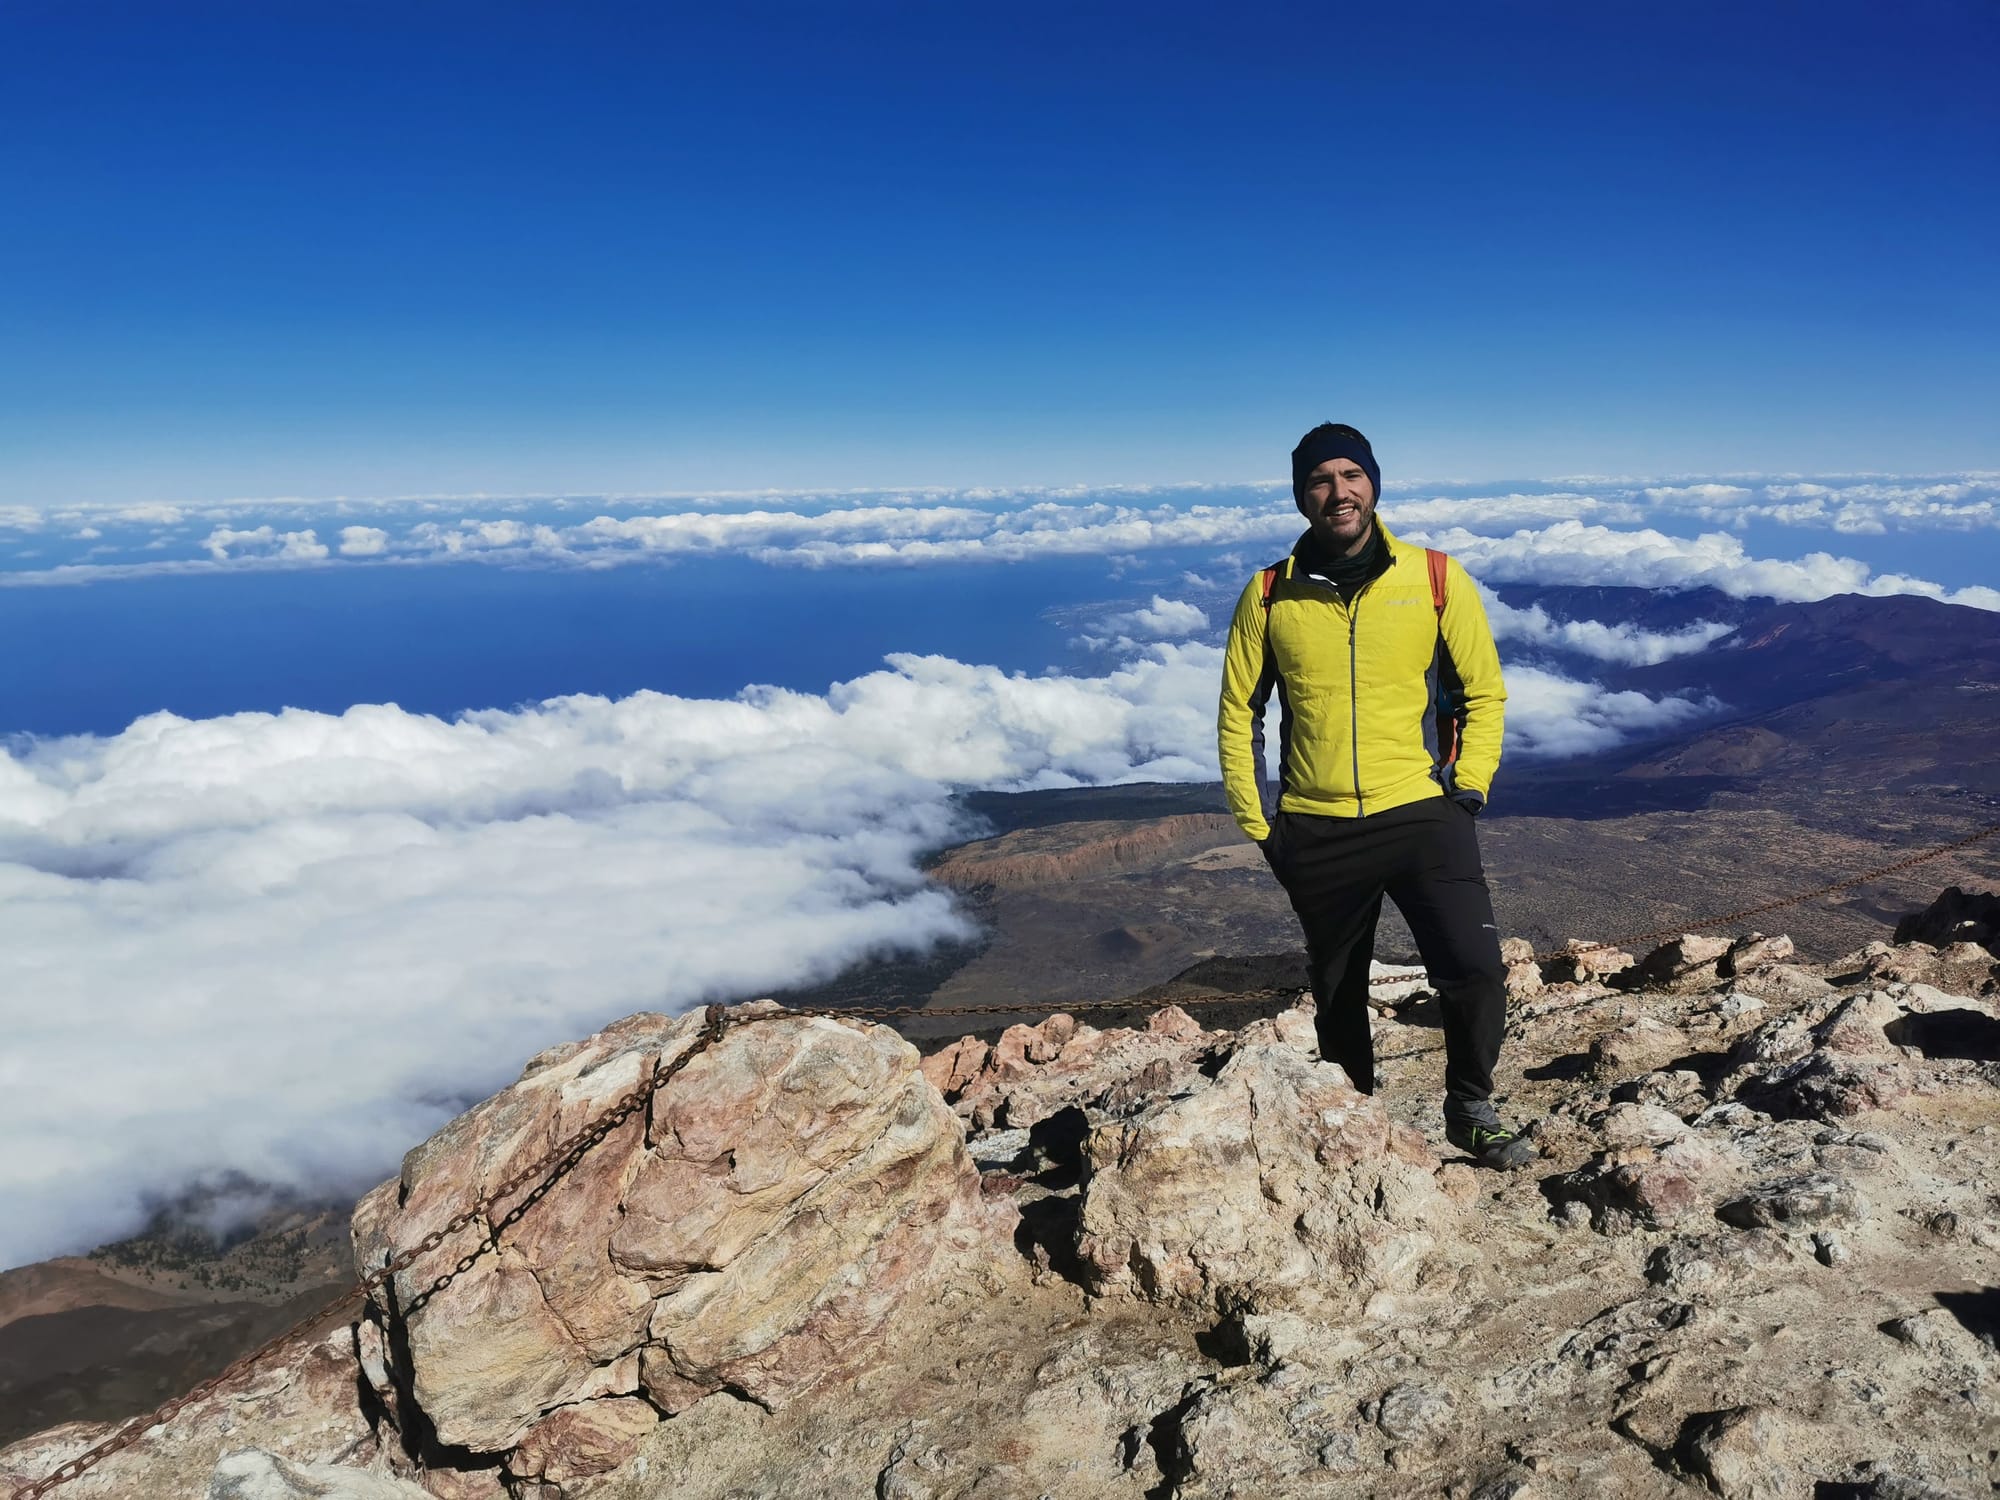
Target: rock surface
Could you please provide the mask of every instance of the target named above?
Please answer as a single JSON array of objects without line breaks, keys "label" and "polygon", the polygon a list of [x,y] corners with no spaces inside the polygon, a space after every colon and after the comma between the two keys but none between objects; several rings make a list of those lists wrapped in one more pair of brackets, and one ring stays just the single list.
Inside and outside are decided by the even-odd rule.
[{"label": "rock surface", "polygon": [[1212,1080],[1199,1075],[1180,1093],[1151,1101],[1130,1116],[1100,1124],[1086,1143],[1078,1249],[1088,1287],[1101,1294],[1122,1293],[1219,1314],[1345,1300],[1357,1306],[1375,1292],[1407,1289],[1417,1282],[1427,1257],[1457,1220],[1457,1206],[1438,1186],[1441,1165],[1419,1132],[1394,1122],[1379,1102],[1354,1090],[1340,1069],[1319,1063],[1267,1021],[1253,1024]]},{"label": "rock surface", "polygon": [[[770,1407],[880,1354],[873,1337],[900,1301],[923,1292],[950,1257],[990,1232],[1005,1240],[1011,1220],[984,1199],[959,1126],[921,1072],[916,1050],[887,1028],[785,1014],[769,1006],[739,1009],[730,1028],[633,1119],[591,1153],[502,1246],[433,1289],[439,1265],[427,1261],[397,1277],[378,1315],[389,1336],[388,1384],[408,1391],[444,1446],[491,1455],[526,1449],[532,1476],[589,1462],[575,1452],[634,1446],[644,1430],[602,1413],[674,1412],[724,1388]],[[401,1179],[369,1194],[355,1214],[357,1264],[369,1269],[417,1241],[696,1042],[699,1017],[630,1019],[538,1068],[410,1154]],[[578,1420],[576,1402],[601,1409]]]},{"label": "rock surface", "polygon": [[[295,1346],[185,1410],[172,1423],[150,1431],[135,1445],[109,1458],[57,1492],[62,1495],[123,1500],[138,1496],[205,1497],[217,1464],[229,1453],[253,1447],[291,1463],[367,1467],[382,1456],[373,1426],[357,1398],[358,1363],[354,1329],[344,1326]],[[35,1480],[81,1454],[117,1430],[113,1424],[65,1424],[0,1451],[0,1494]]]},{"label": "rock surface", "polygon": [[224,1455],[211,1474],[206,1500],[429,1500],[428,1492],[415,1484],[390,1475],[329,1463],[295,1463],[259,1449],[246,1449]]},{"label": "rock surface", "polygon": [[[1168,1007],[1141,1026],[1100,1030],[1064,1014],[924,1058],[886,1029],[745,1005],[720,1041],[521,1214],[471,1229],[395,1280],[365,1315],[292,1347],[58,1493],[82,1496],[484,1500],[725,1500],[790,1495],[972,1500],[1366,1495],[1484,1500],[1596,1496],[1988,1495],[2000,1473],[2000,1019],[1990,998],[1941,984],[1943,948],[1914,940],[1809,964],[1781,938],[1755,937],[1574,977],[1545,974],[1513,1005],[1499,1091],[1543,1158],[1517,1175],[1476,1174],[1439,1141],[1441,1062],[1429,1001],[1376,1019],[1382,1085],[1368,1098],[1315,1055],[1310,1012],[1292,1008],[1228,1031]],[[415,1242],[691,1045],[698,1022],[639,1015],[532,1061],[520,1081],[443,1129],[355,1211],[354,1237],[364,1265]],[[0,1451],[0,1488],[32,1481],[107,1431],[71,1425]]]}]

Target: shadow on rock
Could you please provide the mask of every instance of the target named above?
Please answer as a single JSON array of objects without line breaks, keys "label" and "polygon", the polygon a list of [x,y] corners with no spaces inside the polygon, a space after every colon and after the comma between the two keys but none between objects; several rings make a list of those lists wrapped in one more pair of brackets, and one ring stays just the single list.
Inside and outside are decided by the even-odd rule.
[{"label": "shadow on rock", "polygon": [[1592,1066],[1592,1056],[1587,1052],[1575,1052],[1558,1056],[1545,1063],[1523,1069],[1523,1076],[1529,1080],[1542,1081],[1569,1081],[1580,1077],[1589,1072]]},{"label": "shadow on rock", "polygon": [[1084,1145],[1090,1129],[1088,1117],[1081,1108],[1071,1105],[1036,1123],[1029,1129],[1029,1149],[1039,1169],[1034,1180],[1041,1186],[1058,1191],[1076,1186],[1083,1176]]},{"label": "shadow on rock", "polygon": [[2000,1342],[2000,1288],[1990,1287],[1976,1291],[1954,1292],[1939,1292],[1936,1297],[1938,1304],[1953,1316],[1967,1332],[1990,1343]]},{"label": "shadow on rock", "polygon": [[1955,1009],[1909,1014],[1887,1025],[1884,1031],[1889,1040],[1899,1046],[1913,1046],[1929,1060],[1953,1059],[1975,1061],[2000,1061],[2000,1021],[1982,1012],[1966,1008]]}]

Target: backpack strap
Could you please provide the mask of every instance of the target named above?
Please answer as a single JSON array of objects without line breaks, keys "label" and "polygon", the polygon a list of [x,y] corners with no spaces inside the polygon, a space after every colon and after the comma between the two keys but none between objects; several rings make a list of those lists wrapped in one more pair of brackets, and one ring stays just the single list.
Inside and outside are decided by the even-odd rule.
[{"label": "backpack strap", "polygon": [[[1439,757],[1441,766],[1447,769],[1455,765],[1460,750],[1463,724],[1462,717],[1445,698],[1441,681],[1438,705]],[[1432,600],[1440,625],[1447,598],[1447,555],[1439,550],[1426,548],[1426,558]],[[1440,651],[1445,648],[1440,640]]]},{"label": "backpack strap", "polygon": [[[1432,601],[1437,615],[1441,618],[1447,599],[1447,555],[1439,550],[1426,548],[1426,554]],[[1267,581],[1266,593],[1268,605],[1269,585]]]},{"label": "backpack strap", "polygon": [[1283,564],[1273,564],[1260,572],[1262,605],[1267,614],[1271,608],[1272,596],[1277,579]]}]

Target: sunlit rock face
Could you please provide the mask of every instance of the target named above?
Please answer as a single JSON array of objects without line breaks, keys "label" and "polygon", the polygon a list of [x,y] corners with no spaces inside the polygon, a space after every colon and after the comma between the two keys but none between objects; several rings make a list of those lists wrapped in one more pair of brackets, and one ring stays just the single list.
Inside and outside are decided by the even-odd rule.
[{"label": "sunlit rock face", "polygon": [[1356,1092],[1340,1069],[1316,1061],[1268,1021],[1253,1024],[1212,1079],[1200,1074],[1183,1093],[1152,1100],[1129,1118],[1102,1123],[1087,1141],[1079,1252],[1092,1288],[1227,1313],[1280,1307],[1358,1305],[1374,1292],[1412,1288],[1432,1251],[1456,1226],[1457,1206],[1437,1182],[1442,1166],[1418,1131],[1392,1121],[1382,1103]]},{"label": "sunlit rock face", "polygon": [[[919,1070],[918,1052],[888,1028],[786,1014],[767,1005],[739,1009],[719,1041],[696,1056],[651,1102],[588,1155],[500,1243],[436,1288],[433,1281],[479,1239],[474,1231],[398,1276],[378,1312],[391,1331],[388,1385],[406,1387],[443,1445],[499,1454],[523,1442],[546,1414],[583,1402],[643,1396],[668,1414],[724,1387],[768,1406],[870,1357],[873,1332],[946,1253],[989,1225],[960,1125]],[[701,1018],[635,1017],[532,1065],[521,1081],[463,1116],[409,1156],[402,1177],[365,1198],[354,1220],[358,1263],[370,1268],[423,1237],[696,1043]]]}]

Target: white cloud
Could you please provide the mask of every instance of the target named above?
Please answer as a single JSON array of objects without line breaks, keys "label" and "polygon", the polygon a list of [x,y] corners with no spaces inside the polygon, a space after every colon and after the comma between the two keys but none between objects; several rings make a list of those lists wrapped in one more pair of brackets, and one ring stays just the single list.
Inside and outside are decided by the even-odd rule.
[{"label": "white cloud", "polygon": [[1979,608],[1991,608],[1995,590],[1979,585],[1950,591],[1937,584],[1893,574],[1876,577],[1864,561],[1817,551],[1789,561],[1750,557],[1739,537],[1716,532],[1685,539],[1650,529],[1631,531],[1564,521],[1539,531],[1519,531],[1508,537],[1482,537],[1457,528],[1412,538],[1454,553],[1482,581],[1583,585],[1618,585],[1675,589],[1708,586],[1736,597],[1769,597],[1784,601],[1809,601],[1844,593],[1883,595],[1917,593]]},{"label": "white cloud", "polygon": [[1516,665],[1507,669],[1508,705],[1508,752],[1529,758],[1562,759],[1609,749],[1635,736],[1662,733],[1679,728],[1719,711],[1723,706],[1716,699],[1652,698],[1634,691],[1609,693],[1596,684],[1576,681],[1540,669]]},{"label": "white cloud", "polygon": [[388,533],[380,528],[355,525],[342,528],[339,551],[344,556],[354,557],[379,555],[385,551],[388,543]]},{"label": "white cloud", "polygon": [[1487,612],[1497,641],[1538,645],[1623,665],[1649,665],[1702,650],[1734,629],[1723,622],[1698,622],[1673,632],[1647,632],[1628,623],[1610,624],[1590,620],[1556,621],[1539,604],[1517,609],[1482,589]]},{"label": "white cloud", "polygon": [[1512,493],[1498,496],[1450,497],[1386,502],[1382,511],[1391,528],[1400,535],[1404,530],[1456,527],[1485,534],[1504,533],[1527,526],[1544,525],[1563,520],[1584,520],[1602,523],[1631,523],[1644,519],[1645,507],[1628,500],[1608,500],[1568,490],[1541,494]]},{"label": "white cloud", "polygon": [[1111,616],[1106,623],[1113,628],[1152,638],[1184,637],[1207,629],[1210,621],[1200,608],[1184,602],[1170,600],[1156,593],[1147,607]]},{"label": "white cloud", "polygon": [[233,554],[249,553],[281,561],[319,561],[329,557],[329,549],[318,541],[316,532],[311,529],[280,533],[267,524],[250,530],[237,530],[218,526],[200,543],[216,562],[228,561]]},{"label": "white cloud", "polygon": [[[1203,554],[1173,559],[1194,578],[1210,575],[1224,550],[1262,562],[1283,552],[1301,526],[1278,483],[1231,485],[718,492],[647,497],[465,496],[223,502],[196,510],[169,504],[0,510],[0,529],[31,530],[55,519],[105,532],[127,549],[165,552],[157,560],[99,563],[86,555],[32,568],[17,566],[0,573],[0,587],[80,583],[203,571],[473,561],[492,564],[595,568],[729,553],[772,565],[809,567],[913,567],[1101,557],[1109,574],[1163,550]],[[1400,483],[1383,506],[1392,527],[1409,536],[1482,538],[1513,544],[1525,533],[1544,538],[1544,557],[1583,538],[1626,535],[1636,548],[1700,552],[1726,533],[1781,526],[1839,539],[1842,556],[1822,548],[1791,563],[1717,559],[1728,577],[1769,574],[1780,597],[1800,597],[1800,574],[1841,575],[1843,588],[1871,589],[1870,539],[1895,534],[1953,535],[2000,529],[2000,474],[1894,475],[1590,477],[1511,487],[1504,493],[1438,493],[1432,481]],[[322,546],[317,537],[337,531],[342,538],[380,532],[380,547]],[[215,524],[199,544],[176,532],[194,514]],[[149,541],[118,538],[113,523],[157,528]],[[1679,537],[1691,524],[1717,528],[1709,537]],[[1495,550],[1467,544],[1467,560]],[[1703,570],[1692,561],[1677,571],[1692,578]]]},{"label": "white cloud", "polygon": [[[542,1047],[639,1008],[674,1008],[820,978],[873,951],[923,947],[967,932],[945,895],[924,885],[917,862],[960,832],[950,790],[1212,778],[1218,647],[1162,642],[1100,677],[1024,676],[936,657],[905,656],[818,696],[763,687],[717,702],[644,693],[616,702],[582,696],[444,721],[385,706],[190,721],[154,714],[115,736],[35,741],[0,755],[0,1135],[0,1268],[85,1246],[135,1228],[146,1198],[235,1173],[268,1183],[353,1192],[392,1170],[399,1154]],[[1511,674],[1510,754],[1562,754],[1701,712],[1517,667]],[[89,1079],[90,1107],[78,1109],[77,1079]]]},{"label": "white cloud", "polygon": [[1693,502],[1711,506],[1739,502],[1751,498],[1753,491],[1737,486],[1710,482],[1679,486],[1657,486],[1645,488],[1643,492],[1646,498],[1656,504],[1671,504]]}]

